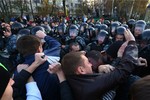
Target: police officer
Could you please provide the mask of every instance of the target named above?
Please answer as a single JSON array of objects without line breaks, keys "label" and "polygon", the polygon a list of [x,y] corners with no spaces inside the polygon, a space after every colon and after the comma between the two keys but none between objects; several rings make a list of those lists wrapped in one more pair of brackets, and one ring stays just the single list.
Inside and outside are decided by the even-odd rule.
[{"label": "police officer", "polygon": [[142,77],[150,74],[150,29],[147,29],[143,31],[141,36],[142,38],[140,42],[139,57],[145,58],[147,61],[148,66],[141,69],[140,70],[138,74],[138,75]]},{"label": "police officer", "polygon": [[115,32],[118,26],[120,26],[120,23],[116,21],[111,23],[111,28],[110,26],[111,30],[111,36],[114,37],[115,36]]},{"label": "police officer", "polygon": [[104,30],[102,30],[98,33],[97,38],[94,42],[88,44],[85,50],[85,51],[89,52],[87,51],[96,50],[101,52],[102,51],[108,50],[107,49],[111,43],[109,40],[108,36],[108,32]]},{"label": "police officer", "polygon": [[24,28],[24,25],[19,22],[14,22],[11,26],[12,35],[13,34],[17,34],[20,29]]},{"label": "police officer", "polygon": [[139,44],[141,39],[141,35],[144,30],[146,26],[146,22],[143,20],[138,20],[135,25],[134,34],[137,44]]},{"label": "police officer", "polygon": [[86,44],[83,38],[79,36],[78,35],[78,31],[79,33],[78,27],[75,25],[71,25],[69,29],[69,36],[66,37],[66,46],[65,47],[71,43],[74,42],[78,42],[80,45],[83,51],[84,47],[85,49]]},{"label": "police officer", "polygon": [[128,25],[131,32],[133,33],[135,24],[136,21],[133,19],[129,19],[127,23],[127,25]]},{"label": "police officer", "polygon": [[65,45],[65,38],[67,37],[66,32],[66,25],[64,24],[60,24],[57,28],[57,32],[55,38],[62,44],[60,45]]},{"label": "police officer", "polygon": [[126,29],[126,28],[122,26],[120,26],[118,27],[117,28],[115,36],[114,40],[115,38],[115,41],[124,41],[125,40],[124,33]]}]

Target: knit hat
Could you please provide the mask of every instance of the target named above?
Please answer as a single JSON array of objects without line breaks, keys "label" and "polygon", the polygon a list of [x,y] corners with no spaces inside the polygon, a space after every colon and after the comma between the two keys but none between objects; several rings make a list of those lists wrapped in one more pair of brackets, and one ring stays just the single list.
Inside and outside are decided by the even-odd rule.
[{"label": "knit hat", "polygon": [[7,86],[10,79],[10,75],[6,67],[0,63],[0,98],[1,98]]},{"label": "knit hat", "polygon": [[116,57],[117,59],[117,53],[119,49],[123,43],[122,41],[117,41],[112,44],[110,46],[106,51],[106,53],[110,56],[115,59]]}]

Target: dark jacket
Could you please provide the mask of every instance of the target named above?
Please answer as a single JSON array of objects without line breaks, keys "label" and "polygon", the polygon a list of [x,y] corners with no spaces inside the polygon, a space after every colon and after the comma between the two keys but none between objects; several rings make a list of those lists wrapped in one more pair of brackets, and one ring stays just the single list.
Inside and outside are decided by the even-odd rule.
[{"label": "dark jacket", "polygon": [[[27,81],[32,74],[26,71],[27,70],[22,70],[17,77],[14,78],[15,84],[14,82],[13,89],[13,96],[14,100],[26,100],[26,99],[21,97],[22,90],[23,90],[25,85],[27,82]],[[60,83],[60,91],[61,99],[59,100],[73,100],[73,98],[72,93],[68,84],[67,81],[64,81]]]},{"label": "dark jacket", "polygon": [[27,100],[25,98],[21,97],[22,90],[23,90],[25,85],[27,82],[27,81],[31,75],[32,74],[24,70],[22,70],[16,78],[15,76],[13,80],[15,81],[15,82],[12,87],[13,87],[13,99],[16,100]]},{"label": "dark jacket", "polygon": [[100,100],[103,94],[112,89],[121,83],[123,83],[125,79],[127,79],[131,73],[135,68],[135,64],[136,66],[138,62],[137,63],[138,52],[137,48],[135,44],[130,44],[132,45],[127,46],[127,48],[126,48],[122,59],[117,66],[115,70],[109,73],[105,74],[99,74],[81,75],[73,75],[67,76],[67,79],[72,90],[73,90],[73,94],[75,98],[75,100]]},{"label": "dark jacket", "polygon": [[[57,75],[48,73],[47,70],[49,66],[50,63],[47,60],[46,62],[39,66],[32,74],[33,78],[37,84],[38,87],[41,93],[43,100],[60,100],[60,94],[59,81]],[[60,43],[54,39],[49,36],[46,36],[44,39],[48,45],[47,49],[44,49],[44,51],[45,55],[59,57],[60,50],[59,45],[60,47]],[[29,66],[34,62],[35,58],[35,56],[33,55],[29,55],[25,57],[24,58],[24,63],[22,64],[28,64]],[[21,95],[22,97],[26,98],[26,91],[25,86],[23,90],[22,88]],[[16,73],[15,72],[15,77],[16,77],[20,74]]]},{"label": "dark jacket", "polygon": [[56,57],[60,56],[61,44],[55,39],[49,36],[45,36],[44,40],[46,41],[43,46],[43,50],[45,55],[50,56],[58,56]]},{"label": "dark jacket", "polygon": [[64,81],[60,83],[60,88],[61,100],[74,100],[72,94],[72,90],[71,92],[70,86],[69,86],[67,81]]},{"label": "dark jacket", "polygon": [[[49,64],[47,60],[46,62],[39,66],[32,74],[33,78],[35,81],[36,83],[37,81],[37,85],[41,93],[43,100],[59,100],[60,95],[59,90],[60,92],[59,87],[59,81],[57,75],[48,73],[47,70],[49,66]],[[29,66],[33,63],[35,58],[34,59],[34,55],[30,55],[30,56],[25,57],[25,61],[24,64],[28,64]],[[21,92],[21,94],[25,99],[26,95],[25,86],[24,88]],[[20,74],[18,74],[16,72],[15,77],[16,77]]]}]

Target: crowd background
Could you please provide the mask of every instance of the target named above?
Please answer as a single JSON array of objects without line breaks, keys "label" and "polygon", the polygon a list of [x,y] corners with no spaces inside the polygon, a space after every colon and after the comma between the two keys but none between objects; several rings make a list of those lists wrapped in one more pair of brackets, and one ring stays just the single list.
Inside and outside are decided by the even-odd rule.
[{"label": "crowd background", "polygon": [[[26,91],[22,88],[26,82],[19,87],[16,86],[21,84],[17,83],[22,74],[20,75],[18,71],[17,71],[19,64],[27,64],[30,66],[35,61],[34,54],[42,51],[48,57],[47,61],[39,67],[33,72],[32,76],[35,81],[41,93],[43,100],[47,100],[51,99],[53,100],[57,100],[61,99],[59,85],[59,81],[56,75],[54,74],[47,73],[48,65],[51,64],[62,61],[65,55],[71,52],[76,52],[80,51],[86,53],[85,55],[89,60],[92,65],[92,69],[94,73],[99,73],[98,66],[104,64],[111,64],[113,67],[119,64],[120,60],[117,53],[122,44],[127,41],[125,34],[129,32],[134,36],[136,44],[130,42],[129,45],[134,45],[138,47],[138,52],[137,49],[133,49],[134,53],[131,48],[130,48],[124,56],[126,57],[128,53],[129,55],[133,53],[131,59],[136,55],[140,58],[147,60],[147,67],[142,67],[146,65],[144,65],[137,68],[133,71],[131,75],[128,76],[129,80],[120,85],[121,88],[117,88],[118,84],[115,88],[111,88],[109,92],[105,90],[102,94],[106,94],[102,96],[100,95],[101,99],[106,100],[127,100],[130,86],[132,83],[142,77],[146,76],[150,74],[150,34],[149,25],[143,20],[134,20],[134,19],[114,21],[112,20],[106,20],[105,18],[95,19],[91,17],[85,17],[87,16],[79,17],[52,17],[48,20],[42,17],[36,16],[34,21],[29,21],[27,17],[19,18],[13,18],[9,24],[1,20],[0,37],[0,61],[3,65],[7,67],[8,71],[12,74],[14,74],[15,88],[18,88],[18,95],[24,99],[26,98]],[[69,62],[72,59],[74,59],[70,57]],[[126,70],[132,70],[127,68]],[[102,73],[107,73],[106,71]],[[113,98],[115,94],[115,99]],[[131,57],[127,57],[129,59]],[[39,43],[38,38],[40,41]],[[75,61],[76,59],[72,60]]]}]

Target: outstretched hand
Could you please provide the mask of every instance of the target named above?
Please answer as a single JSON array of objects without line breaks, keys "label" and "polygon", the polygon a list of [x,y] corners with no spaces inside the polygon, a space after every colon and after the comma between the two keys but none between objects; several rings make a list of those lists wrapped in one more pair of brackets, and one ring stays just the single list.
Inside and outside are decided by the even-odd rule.
[{"label": "outstretched hand", "polygon": [[49,66],[49,67],[47,71],[52,74],[54,73],[57,74],[60,70],[61,72],[61,64],[59,63],[54,63],[50,65]]},{"label": "outstretched hand", "polygon": [[147,64],[147,60],[141,57],[138,58],[139,63],[138,64],[139,66],[143,66],[147,67],[148,65]]},{"label": "outstretched hand", "polygon": [[135,41],[135,38],[129,29],[125,30],[124,36],[125,36],[126,41]]},{"label": "outstretched hand", "polygon": [[46,70],[50,73],[53,74],[57,74],[57,75],[59,79],[60,83],[66,80],[65,76],[61,68],[61,64],[59,63],[55,63],[48,66],[50,67]]},{"label": "outstretched hand", "polygon": [[108,73],[114,70],[115,68],[112,66],[108,64],[104,65],[100,65],[98,68],[98,72],[101,73]]},{"label": "outstretched hand", "polygon": [[119,49],[117,55],[117,57],[122,57],[125,49],[128,44],[129,41],[135,41],[135,38],[129,29],[127,29],[126,31],[125,29],[124,37],[125,35],[126,43],[125,41]]}]

